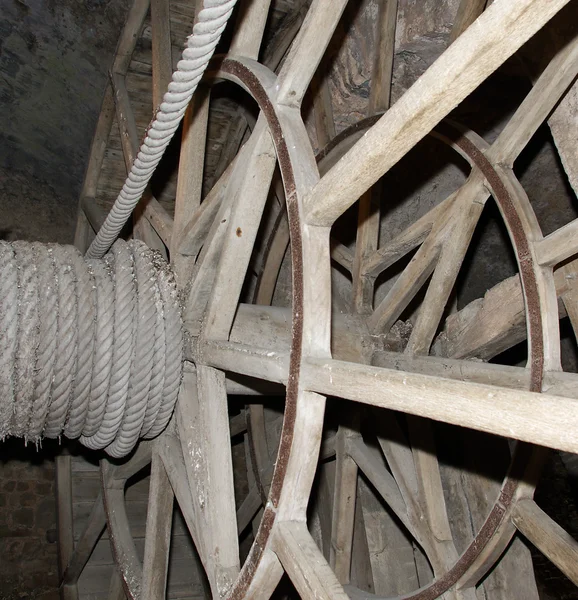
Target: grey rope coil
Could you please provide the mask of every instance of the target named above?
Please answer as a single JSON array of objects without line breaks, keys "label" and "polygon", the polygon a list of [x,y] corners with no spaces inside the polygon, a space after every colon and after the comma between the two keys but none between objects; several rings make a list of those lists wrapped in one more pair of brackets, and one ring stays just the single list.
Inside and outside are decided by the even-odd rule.
[{"label": "grey rope coil", "polygon": [[134,209],[141,197],[174,134],[205,71],[235,6],[237,0],[204,0],[203,8],[199,13],[185,49],[155,117],[148,129],[146,135],[125,182],[114,204],[105,221],[87,252],[87,258],[101,258],[111,246]]},{"label": "grey rope coil", "polygon": [[36,442],[42,437],[77,437],[90,448],[104,448],[111,456],[120,457],[130,453],[140,437],[154,438],[166,427],[174,408],[182,371],[182,326],[175,282],[165,261],[141,242],[116,241],[110,254],[101,260],[84,260],[75,248],[68,246],[0,242],[0,437],[21,436]]}]

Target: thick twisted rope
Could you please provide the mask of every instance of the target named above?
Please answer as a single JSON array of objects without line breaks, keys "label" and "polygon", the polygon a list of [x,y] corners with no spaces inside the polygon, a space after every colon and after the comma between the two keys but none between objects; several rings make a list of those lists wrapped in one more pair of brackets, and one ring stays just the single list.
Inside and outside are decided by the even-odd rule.
[{"label": "thick twisted rope", "polygon": [[153,437],[163,430],[171,416],[180,384],[182,364],[182,326],[174,282],[167,264],[140,241],[117,242],[105,260],[84,260],[75,248],[68,246],[0,242],[0,438],[19,435],[36,442],[40,437],[77,437],[90,448],[104,448],[111,456],[120,457],[129,453],[141,436]]},{"label": "thick twisted rope", "polygon": [[87,258],[101,258],[112,245],[140,199],[176,130],[211,58],[235,6],[237,0],[205,0],[185,49],[155,117],[148,129],[146,135],[121,191],[98,234],[87,252]]}]

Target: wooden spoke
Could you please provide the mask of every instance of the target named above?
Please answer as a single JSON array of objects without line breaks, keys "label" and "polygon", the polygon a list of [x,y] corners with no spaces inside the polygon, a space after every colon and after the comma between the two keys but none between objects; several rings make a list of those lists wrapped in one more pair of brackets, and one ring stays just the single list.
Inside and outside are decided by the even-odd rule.
[{"label": "wooden spoke", "polygon": [[75,547],[62,577],[61,586],[65,588],[75,586],[99,539],[106,525],[106,517],[102,497],[102,491],[99,494],[94,502],[86,525],[80,538]]},{"label": "wooden spoke", "polygon": [[396,515],[408,530],[415,535],[411,524],[407,514],[407,508],[394,478],[372,453],[360,437],[350,441],[348,445],[348,451],[351,457]]},{"label": "wooden spoke", "polygon": [[207,367],[197,366],[196,381],[193,373],[185,373],[177,414],[177,425],[181,442],[189,485],[196,492],[192,495],[197,526],[199,552],[205,566],[213,594],[221,596],[227,592],[235,580],[240,568],[237,532],[236,513],[234,503],[233,476],[224,374]]},{"label": "wooden spoke", "polygon": [[237,191],[238,199],[229,219],[229,227],[223,242],[222,256],[218,269],[222,276],[216,278],[208,307],[207,324],[207,335],[217,339],[227,339],[234,315],[257,233],[275,166],[276,158],[273,149],[273,143],[263,120],[256,126],[253,134],[256,138],[255,148],[250,166],[250,172],[256,174],[250,179],[246,178],[246,165],[242,165],[242,172],[232,173],[230,185]]},{"label": "wooden spoke", "polygon": [[161,597],[165,594],[167,583],[168,565],[173,509],[174,494],[172,489],[164,466],[158,454],[153,452],[152,458],[149,494],[149,503],[147,513],[147,536],[145,540],[145,546],[143,566],[142,600],[150,600]]},{"label": "wooden spoke", "polygon": [[571,580],[578,586],[578,542],[574,539],[537,506],[533,500],[527,499],[517,503],[512,516],[512,521],[523,535],[540,550]]},{"label": "wooden spoke", "polygon": [[337,580],[333,572],[323,557],[307,530],[305,523],[294,521],[287,521],[277,525],[274,547],[276,553],[302,598],[314,597],[326,600],[347,600],[348,597]]},{"label": "wooden spoke", "polygon": [[129,526],[124,498],[126,479],[122,478],[118,479],[114,478],[114,468],[104,459],[101,464],[101,470],[103,482],[103,497],[111,543],[114,550],[115,561],[118,566],[123,582],[123,586],[128,597],[137,597],[141,595],[142,571],[142,565],[138,557],[136,547]]},{"label": "wooden spoke", "polygon": [[[308,223],[329,226],[413,146],[421,139],[459,102],[512,54],[560,9],[567,3],[563,0],[552,2],[526,0],[494,3],[479,18],[477,27],[467,30],[380,120],[330,171],[320,182],[306,200]],[[422,108],[418,120],[412,108],[418,105]],[[523,16],[529,9],[535,18],[525,20]],[[489,47],[494,48],[491,55],[485,51]]]},{"label": "wooden spoke", "polygon": [[322,0],[313,0],[300,30],[285,60],[279,75],[279,85],[277,100],[280,104],[287,104],[293,106],[299,106],[318,66],[346,5],[348,0],[336,0],[330,6]]},{"label": "wooden spoke", "polygon": [[244,2],[241,7],[240,18],[236,28],[236,32],[231,44],[229,51],[231,54],[245,56],[248,58],[257,59],[263,36],[271,0],[257,0],[259,1]]},{"label": "wooden spoke", "polygon": [[377,333],[388,330],[399,317],[435,269],[439,254],[441,241],[438,236],[438,230],[434,234],[433,229],[426,240],[414,256],[407,267],[396,281],[386,296],[375,309],[367,321],[370,331]]},{"label": "wooden spoke", "polygon": [[[487,292],[483,299],[476,300],[457,313],[449,317],[437,344],[442,355],[458,358],[478,357],[488,360],[525,339],[526,332],[524,306],[519,276],[513,276],[496,285]],[[567,266],[569,270],[555,272],[554,279],[558,296],[562,296],[574,288],[575,271],[578,266],[574,261]],[[560,316],[566,316],[563,309]]]},{"label": "wooden spoke", "polygon": [[397,236],[384,244],[372,255],[365,260],[363,269],[366,274],[371,276],[376,277],[387,268],[405,256],[423,242],[429,234],[434,224],[451,205],[456,197],[452,194]]},{"label": "wooden spoke", "polygon": [[578,253],[578,245],[576,242],[578,230],[578,219],[574,220],[536,243],[536,250],[538,262],[542,266],[553,266],[573,256]]},{"label": "wooden spoke", "polygon": [[152,80],[153,88],[152,92],[153,100],[153,113],[160,105],[172,75],[172,61],[169,0],[150,0],[151,23],[152,33]]},{"label": "wooden spoke", "polygon": [[360,437],[359,433],[349,428],[341,426],[337,434],[335,447],[336,455],[336,470],[331,531],[330,564],[338,580],[344,584],[349,582],[351,569],[356,502],[358,473],[357,465],[352,456],[349,446],[350,439]]},{"label": "wooden spoke", "polygon": [[476,180],[472,179],[473,185],[462,187],[455,200],[455,209],[451,212],[454,216],[446,241],[442,249],[414,328],[405,351],[411,354],[427,354],[433,340],[443,313],[445,309],[474,231],[482,211],[487,194],[486,190],[480,187]]},{"label": "wooden spoke", "polygon": [[391,409],[534,443],[572,452],[578,451],[578,440],[573,415],[573,400],[546,394],[538,394],[478,384],[455,381],[422,375],[404,373],[333,360],[310,359],[303,371],[304,384],[308,389],[323,394],[333,393],[343,398],[379,407]]}]

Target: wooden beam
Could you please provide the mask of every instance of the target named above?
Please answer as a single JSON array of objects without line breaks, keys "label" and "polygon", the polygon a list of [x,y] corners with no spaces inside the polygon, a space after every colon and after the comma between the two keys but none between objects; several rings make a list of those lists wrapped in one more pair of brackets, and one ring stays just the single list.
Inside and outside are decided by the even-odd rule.
[{"label": "wooden beam", "polygon": [[531,499],[518,501],[512,515],[512,521],[521,533],[562,571],[574,584],[578,586],[578,542],[571,537],[567,532],[554,521]]},{"label": "wooden beam", "polygon": [[458,38],[403,96],[340,160],[315,187],[305,200],[305,220],[312,225],[329,226],[459,103],[566,4],[569,0],[505,0],[493,4],[481,15],[476,28],[471,28]]},{"label": "wooden beam", "polygon": [[[473,301],[457,313],[449,316],[442,332],[434,344],[435,354],[457,358],[479,358],[487,361],[526,338],[526,318],[522,290],[519,276],[515,275],[498,284],[486,292],[484,297]],[[567,266],[572,270],[558,270],[553,274],[558,297],[575,287],[575,282],[578,277],[578,261],[574,261]],[[560,317],[566,316],[565,310],[560,310]]]},{"label": "wooden beam", "polygon": [[229,50],[229,54],[243,56],[257,60],[269,11],[271,0],[249,0],[251,1],[240,2],[239,18],[236,24],[235,31]]},{"label": "wooden beam", "polygon": [[106,520],[102,498],[102,492],[100,492],[93,504],[88,520],[81,536],[75,547],[72,555],[62,578],[62,586],[67,586],[76,585],[81,574],[90,557],[91,554],[106,526]]},{"label": "wooden beam", "polygon": [[152,70],[153,114],[159,108],[172,77],[172,59],[171,42],[170,19],[170,5],[169,0],[150,0],[151,25],[152,35]]},{"label": "wooden beam", "polygon": [[308,532],[306,522],[286,521],[276,524],[273,549],[297,590],[302,598],[314,598],[318,600],[348,600],[348,597],[331,569]]},{"label": "wooden beam", "polygon": [[313,0],[302,25],[291,47],[279,73],[277,101],[281,104],[285,104],[299,107],[336,27],[348,0],[334,0],[330,4],[323,0]]},{"label": "wooden beam", "polygon": [[379,4],[377,24],[377,43],[375,47],[375,54],[372,71],[370,96],[368,114],[372,115],[386,110],[390,107],[391,97],[391,89],[394,55],[398,5],[398,0],[382,0]]},{"label": "wooden beam", "polygon": [[[59,576],[62,581],[74,552],[73,512],[72,507],[72,492],[71,455],[67,453],[58,455],[55,460],[56,470],[57,521],[58,543],[58,560]],[[75,582],[61,587],[61,600],[77,600],[78,592]]]},{"label": "wooden beam", "polygon": [[[174,493],[171,487],[165,467],[159,455],[153,451],[152,459],[147,513],[146,532],[143,567],[143,579],[141,593],[141,600],[155,600],[165,596],[167,583],[170,548]],[[162,440],[157,440],[156,444],[163,444]]]},{"label": "wooden beam", "polygon": [[399,411],[507,437],[571,452],[578,452],[578,413],[575,400],[561,397],[451,380],[423,375],[404,373],[340,361],[309,358],[302,368],[302,384],[304,388],[322,394],[331,395],[371,405]]}]

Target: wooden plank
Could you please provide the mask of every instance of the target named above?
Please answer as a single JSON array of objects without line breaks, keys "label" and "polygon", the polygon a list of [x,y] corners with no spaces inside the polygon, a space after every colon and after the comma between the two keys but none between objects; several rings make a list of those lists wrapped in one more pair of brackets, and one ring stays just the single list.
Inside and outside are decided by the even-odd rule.
[{"label": "wooden plank", "polygon": [[75,547],[62,578],[62,585],[68,586],[76,584],[94,549],[106,525],[106,520],[101,492],[99,493],[94,503],[89,517],[82,534]]},{"label": "wooden plank", "polygon": [[357,492],[358,467],[356,463],[349,454],[349,441],[351,437],[358,438],[360,434],[349,427],[340,426],[337,433],[335,446],[336,454],[335,481],[334,487],[331,529],[330,564],[339,582],[343,584],[349,583],[350,579]]},{"label": "wooden plank", "polygon": [[329,565],[315,544],[308,531],[305,523],[286,521],[277,524],[275,528],[274,550],[297,590],[302,598],[313,598],[321,600],[347,600],[348,597],[339,583]]},{"label": "wooden plank", "polygon": [[[566,4],[568,0],[509,0],[492,4],[480,17],[476,28],[471,28],[458,38],[404,95],[353,147],[322,179],[304,201],[307,222],[311,224],[329,226],[461,101]],[[417,117],[415,109],[418,105],[420,109]]]},{"label": "wooden plank", "polygon": [[[153,451],[151,467],[149,502],[147,514],[146,533],[143,565],[142,600],[154,600],[165,596],[167,583],[169,558],[171,542],[171,533],[174,495],[164,466],[158,454]],[[163,443],[159,439],[158,444]]]},{"label": "wooden plank", "polygon": [[578,586],[578,542],[571,537],[567,532],[554,521],[531,499],[518,501],[512,515],[512,521],[521,533],[553,562],[574,584]]},{"label": "wooden plank", "polygon": [[310,358],[302,368],[302,385],[307,389],[323,394],[333,395],[371,405],[400,411],[474,429],[571,452],[578,452],[578,413],[575,409],[575,400],[561,397],[470,383],[466,383],[422,375],[405,373],[339,361]]},{"label": "wooden plank", "polygon": [[171,80],[172,72],[171,35],[170,27],[169,0],[150,0],[151,25],[152,29],[152,79],[153,93],[152,97],[153,103],[153,113],[156,112],[162,101],[165,93]]},{"label": "wooden plank", "polygon": [[[71,458],[69,453],[58,455],[55,460],[56,466],[57,527],[58,539],[58,560],[59,578],[62,582],[67,568],[74,553],[74,537],[73,526]],[[78,591],[74,582],[61,587],[61,600],[78,600]]]}]

